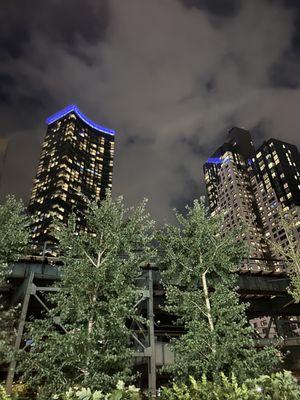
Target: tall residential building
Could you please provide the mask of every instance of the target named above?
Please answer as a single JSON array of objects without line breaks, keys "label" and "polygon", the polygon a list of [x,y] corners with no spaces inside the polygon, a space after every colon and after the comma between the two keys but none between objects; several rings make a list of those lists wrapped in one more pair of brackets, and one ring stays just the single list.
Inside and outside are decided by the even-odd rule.
[{"label": "tall residential building", "polygon": [[252,183],[266,237],[273,242],[279,242],[286,246],[287,238],[285,232],[280,222],[281,218],[285,215],[294,221],[294,237],[298,242],[300,239],[300,156],[297,147],[291,144],[275,139],[270,139],[262,144],[257,151],[255,156],[252,161],[252,166],[253,172],[252,179]]},{"label": "tall residential building", "polygon": [[248,169],[249,165],[249,160],[253,158],[255,151],[249,131],[235,127],[229,130],[227,140],[207,161],[204,165],[204,176],[207,189],[209,205],[212,215],[220,214],[224,215],[224,235],[228,230],[245,225],[247,228],[241,238],[246,242],[250,251],[250,257],[254,259],[260,259],[268,256],[268,247],[264,240],[253,191],[251,185],[251,181]]},{"label": "tall residential building", "polygon": [[55,242],[55,236],[53,236],[53,219],[57,219],[65,223],[68,219],[70,213],[74,211],[77,216],[79,229],[84,229],[84,219],[83,215],[86,208],[87,201],[92,199],[101,200],[105,197],[106,190],[111,188],[112,184],[113,161],[114,157],[114,141],[115,131],[97,124],[85,116],[76,105],[71,105],[46,119],[48,125],[34,184],[28,210],[32,217],[32,243],[41,244],[45,242]]},{"label": "tall residential building", "polygon": [[280,221],[280,215],[284,214],[292,219],[296,224],[294,235],[295,239],[299,241],[300,223],[300,157],[296,146],[274,139],[264,142],[258,150],[254,149],[250,133],[240,128],[233,128],[229,131],[226,143],[217,150],[207,161],[204,165],[204,172],[210,210],[214,214],[223,213],[224,217],[225,231],[238,226],[242,223],[246,228],[243,238],[250,247],[250,257],[267,259],[273,256],[269,246],[273,242],[285,244],[286,236]]}]

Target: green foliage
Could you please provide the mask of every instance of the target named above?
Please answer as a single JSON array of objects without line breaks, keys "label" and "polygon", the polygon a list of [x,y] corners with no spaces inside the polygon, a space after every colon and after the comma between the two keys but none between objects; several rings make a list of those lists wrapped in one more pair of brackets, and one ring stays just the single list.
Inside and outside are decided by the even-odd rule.
[{"label": "green foliage", "polygon": [[22,253],[26,247],[28,242],[28,232],[27,228],[28,224],[28,219],[25,214],[23,203],[12,196],[7,196],[5,203],[0,205],[0,264],[6,264],[12,261],[16,261]]},{"label": "green foliage", "polygon": [[[77,387],[71,388],[66,392],[59,395],[55,394],[49,396],[48,400],[69,400],[140,400],[140,390],[133,385],[126,387],[123,381],[118,381],[116,388],[109,393],[104,393],[100,390],[93,391],[89,388],[79,388]],[[0,400],[22,400],[39,399],[39,395],[36,396],[28,393],[28,388],[23,384],[15,384],[13,387],[12,394],[11,396],[7,395],[4,386],[0,385]]]},{"label": "green foliage", "polygon": [[[262,375],[255,379],[248,379],[240,384],[234,375],[229,379],[221,372],[218,381],[209,381],[204,374],[200,380],[196,380],[190,376],[187,383],[175,383],[170,387],[163,387],[160,396],[161,400],[298,400],[300,397],[300,388],[297,384],[296,380],[289,371],[283,371],[268,375]],[[116,387],[109,393],[98,390],[93,391],[89,388],[72,387],[63,394],[50,394],[46,400],[140,400],[142,397],[139,389],[134,386],[130,386],[126,387],[124,381],[119,381]],[[14,390],[11,398],[6,393],[4,387],[0,385],[0,400],[28,400],[34,398],[30,396],[26,397],[26,391],[22,390]],[[38,394],[37,399],[40,398]]]},{"label": "green foliage", "polygon": [[251,336],[252,332],[245,315],[246,305],[240,302],[236,289],[236,276],[233,272],[239,267],[245,251],[243,244],[236,241],[236,232],[222,234],[222,220],[215,217],[210,217],[202,202],[195,201],[193,208],[188,207],[186,216],[176,213],[179,226],[166,226],[159,238],[162,252],[160,259],[161,270],[166,291],[166,310],[178,318],[177,323],[183,326],[186,332],[179,338],[175,338],[170,342],[175,355],[175,364],[165,368],[181,381],[187,380],[189,375],[197,377],[205,374],[211,378],[220,379],[220,372],[224,371],[227,375],[235,374],[239,381],[268,372],[278,361],[277,351],[272,347],[257,351],[254,346],[254,342]]},{"label": "green foliage", "polygon": [[18,383],[13,384],[12,391],[11,395],[6,394],[6,392],[5,387],[0,384],[0,400],[31,400],[36,399],[36,397],[28,388],[26,384],[20,382]]},{"label": "green foliage", "polygon": [[290,285],[288,291],[292,296],[298,304],[300,301],[300,241],[295,238],[298,234],[297,230],[299,227],[298,222],[299,224],[298,218],[293,217],[291,214],[285,213],[281,210],[280,217],[280,224],[284,230],[286,237],[286,243],[284,247],[280,242],[276,243],[270,241],[270,245],[277,257],[282,259],[287,262],[287,266],[288,272],[290,279]]},{"label": "green foliage", "polygon": [[101,390],[93,391],[89,388],[70,388],[67,392],[62,395],[55,395],[50,398],[56,400],[117,400],[140,400],[140,390],[133,385],[126,387],[124,382],[120,380],[117,384],[116,388],[110,392],[105,394]]},{"label": "green foliage", "polygon": [[30,391],[26,384],[25,384],[21,382],[16,382],[18,383],[14,383],[12,387],[12,392],[11,396],[13,400],[23,400],[34,399],[32,391],[31,393]]},{"label": "green foliage", "polygon": [[6,394],[5,388],[1,385],[0,386],[0,400],[11,400],[11,397]]},{"label": "green foliage", "polygon": [[130,345],[131,337],[128,321],[140,318],[134,306],[137,299],[136,280],[141,274],[141,264],[147,262],[153,254],[151,243],[153,239],[153,224],[145,210],[145,201],[134,209],[126,209],[121,197],[114,201],[109,196],[100,204],[92,203],[85,217],[87,232],[78,233],[75,228],[76,224],[75,217],[71,218],[67,227],[58,226],[58,233],[62,258],[64,263],[62,278],[58,292],[51,295],[47,300],[52,303],[51,309],[43,320],[36,320],[28,324],[26,336],[34,341],[30,351],[20,354],[19,370],[24,381],[40,393],[40,398],[48,399],[51,393],[60,392],[73,385],[89,387],[93,390],[110,390],[121,379],[129,383],[132,378],[131,365],[132,361]]},{"label": "green foliage", "polygon": [[208,381],[204,374],[201,380],[197,381],[191,376],[188,383],[175,383],[169,388],[163,388],[161,395],[161,400],[295,400],[300,398],[300,389],[290,372],[284,371],[268,376],[260,376],[258,379],[248,380],[240,384],[233,374],[230,380],[225,375],[221,373],[218,382]]},{"label": "green foliage", "polygon": [[290,371],[284,371],[275,373],[270,376],[266,375],[261,376],[256,379],[247,381],[247,386],[253,391],[258,388],[262,389],[261,390],[261,399],[266,400],[300,400],[300,388],[297,384],[296,379],[292,375]]},{"label": "green foliage", "polygon": [[[8,363],[10,361],[13,354],[13,348],[14,342],[16,335],[16,328],[18,316],[18,307],[9,307],[9,305],[4,304],[0,304],[0,327],[1,325],[0,334],[0,364]],[[0,301],[1,303],[1,296]]]},{"label": "green foliage", "polygon": [[219,383],[208,381],[205,375],[203,375],[201,381],[197,381],[192,377],[189,378],[189,382],[186,384],[182,383],[178,384],[173,384],[172,388],[163,388],[161,399],[165,400],[221,400],[225,399],[232,400],[255,400],[259,397],[251,395],[245,384],[239,385],[234,375],[231,379],[226,378],[222,373],[220,376]]},{"label": "green foliage", "polygon": [[[0,205],[0,285],[5,284],[5,278],[8,274],[8,263],[11,262],[16,261],[24,251],[27,245],[28,239],[28,232],[27,228],[28,224],[28,220],[25,214],[23,203],[12,196],[8,196],[3,204]],[[17,316],[17,308],[11,308],[5,304],[0,295],[0,324],[1,328],[0,333],[0,363],[7,362],[10,360],[12,353],[12,346],[15,337],[14,332],[15,323]]]}]

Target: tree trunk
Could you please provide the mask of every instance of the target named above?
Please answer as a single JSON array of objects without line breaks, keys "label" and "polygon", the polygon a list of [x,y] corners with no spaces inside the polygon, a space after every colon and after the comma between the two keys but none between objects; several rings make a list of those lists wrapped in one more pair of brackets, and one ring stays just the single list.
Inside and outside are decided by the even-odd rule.
[{"label": "tree trunk", "polygon": [[[88,336],[90,336],[92,332],[94,321],[93,315],[89,320],[88,323]],[[92,307],[91,307],[93,311],[93,306],[95,305],[96,301],[96,294],[94,294],[92,301]]]},{"label": "tree trunk", "polygon": [[[206,270],[202,275],[202,282],[205,300],[206,308],[206,314],[208,319],[209,325],[211,332],[214,332],[214,326],[212,318],[211,306],[210,301],[208,290],[207,280],[206,279],[206,275],[208,271]],[[213,353],[215,353],[216,352],[214,344],[212,348]]]},{"label": "tree trunk", "polygon": [[[97,301],[97,297],[98,287],[96,287],[92,298],[91,307],[91,317],[88,321],[88,336],[87,340],[88,342],[91,335],[93,330],[94,320],[94,307]],[[89,348],[87,349],[86,368],[84,373],[85,377],[86,380],[89,374],[89,366],[91,357],[91,353],[90,344],[88,343]],[[94,267],[99,268],[101,263],[101,258],[103,254],[99,250],[97,260],[97,264],[95,265],[94,263]]]}]

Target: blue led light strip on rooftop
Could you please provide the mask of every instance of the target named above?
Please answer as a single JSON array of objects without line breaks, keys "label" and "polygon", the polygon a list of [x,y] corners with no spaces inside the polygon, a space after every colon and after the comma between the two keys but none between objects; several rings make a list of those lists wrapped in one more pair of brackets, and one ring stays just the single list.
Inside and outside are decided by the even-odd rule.
[{"label": "blue led light strip on rooftop", "polygon": [[111,135],[115,135],[116,131],[97,124],[91,120],[86,117],[79,109],[76,105],[70,105],[68,106],[62,110],[52,115],[46,119],[46,123],[49,125],[65,116],[70,113],[73,112],[83,121],[92,128],[97,130]]},{"label": "blue led light strip on rooftop", "polygon": [[206,162],[206,164],[218,164],[216,165],[220,164],[229,163],[231,158],[227,157],[223,159],[220,157],[211,157],[213,158],[208,158]]},{"label": "blue led light strip on rooftop", "polygon": [[220,158],[207,158],[209,159],[205,162],[208,163],[215,164],[219,164],[223,163],[224,160]]}]

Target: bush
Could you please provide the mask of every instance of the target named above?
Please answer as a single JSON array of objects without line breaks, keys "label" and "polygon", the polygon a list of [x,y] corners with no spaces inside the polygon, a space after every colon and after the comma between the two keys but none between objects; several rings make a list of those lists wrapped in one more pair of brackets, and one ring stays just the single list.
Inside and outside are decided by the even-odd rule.
[{"label": "bush", "polygon": [[283,371],[275,373],[270,376],[266,375],[260,376],[259,378],[249,381],[248,384],[249,389],[260,388],[262,395],[261,399],[266,400],[272,399],[273,400],[300,400],[300,388],[297,384],[296,379],[292,375],[290,371]]},{"label": "bush", "polygon": [[109,393],[105,394],[101,391],[96,391],[92,392],[90,388],[70,388],[65,394],[61,395],[54,395],[51,400],[139,400],[140,398],[139,390],[134,386],[125,387],[124,381],[119,381],[117,385],[116,389]]},{"label": "bush", "polygon": [[1,385],[0,386],[0,400],[11,400],[11,397],[6,394],[5,388]]},{"label": "bush", "polygon": [[[164,387],[161,392],[160,400],[300,400],[300,388],[297,384],[296,380],[288,370],[271,374],[270,376],[263,375],[255,379],[248,380],[241,384],[239,383],[234,375],[228,378],[222,373],[220,375],[220,382],[208,381],[205,375],[198,381],[191,376],[188,383],[174,383],[171,388]],[[89,388],[81,388],[77,387],[71,388],[64,394],[55,394],[48,398],[37,396],[37,400],[141,400],[142,396],[139,389],[134,386],[130,386],[126,387],[123,381],[119,381],[116,388],[111,392],[106,394],[101,391],[93,391]],[[30,396],[26,397],[26,391],[23,384],[19,385],[14,385],[13,397],[7,396],[4,387],[0,385],[0,400],[28,400],[34,398]]]},{"label": "bush", "polygon": [[225,399],[232,400],[255,400],[260,397],[250,396],[249,390],[245,384],[239,385],[234,375],[230,380],[221,373],[221,384],[217,384],[213,382],[208,381],[204,375],[200,381],[196,381],[193,377],[190,377],[190,381],[187,385],[183,383],[179,384],[175,384],[170,388],[163,388],[161,396],[161,400],[221,400]]},{"label": "bush", "polygon": [[20,382],[18,383],[13,384],[12,391],[12,396],[11,394],[12,400],[26,400],[34,398],[32,393],[29,389],[27,385],[21,382]]},{"label": "bush", "polygon": [[[77,388],[79,387],[70,388],[66,393],[62,394],[55,394],[51,396],[51,400],[141,400],[140,394],[140,390],[134,386],[130,386],[126,387],[123,381],[119,381],[116,388],[112,392],[104,394],[102,391],[94,391],[92,392],[90,388]],[[0,385],[0,400],[27,400],[35,398],[30,396],[25,385],[21,384],[15,384],[12,392],[12,396],[7,395],[4,387]],[[45,398],[43,397],[41,398],[37,393],[36,399],[41,400]],[[47,400],[50,400],[48,397]]]},{"label": "bush", "polygon": [[163,388],[161,395],[162,400],[300,400],[300,390],[294,377],[287,371],[275,373],[270,376],[261,376],[256,379],[248,380],[240,385],[234,375],[229,379],[222,373],[220,383],[210,382],[204,375],[199,382],[191,376],[188,384],[183,383],[177,384],[175,382],[171,388]]},{"label": "bush", "polygon": [[4,386],[0,385],[0,400],[30,400],[34,398],[35,398],[28,388],[24,383],[21,382],[13,384],[11,396],[7,395]]}]

